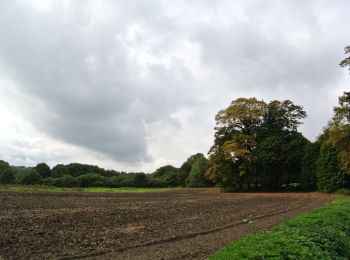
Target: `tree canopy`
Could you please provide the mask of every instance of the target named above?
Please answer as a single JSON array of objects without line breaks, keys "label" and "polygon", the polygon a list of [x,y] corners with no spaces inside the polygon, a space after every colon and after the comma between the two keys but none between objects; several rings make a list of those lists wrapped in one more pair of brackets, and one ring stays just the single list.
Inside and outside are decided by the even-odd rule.
[{"label": "tree canopy", "polygon": [[290,100],[279,101],[275,100],[267,104],[263,100],[259,100],[255,98],[239,98],[232,101],[229,107],[218,112],[216,116],[216,123],[214,140],[214,144],[209,152],[209,163],[207,175],[211,181],[219,183],[224,189],[235,190],[247,190],[259,187],[280,186],[292,182],[295,178],[289,175],[299,175],[300,168],[291,166],[297,164],[302,157],[302,151],[307,142],[297,131],[297,127],[301,124],[301,119],[306,118],[306,113],[301,106],[296,105]]}]

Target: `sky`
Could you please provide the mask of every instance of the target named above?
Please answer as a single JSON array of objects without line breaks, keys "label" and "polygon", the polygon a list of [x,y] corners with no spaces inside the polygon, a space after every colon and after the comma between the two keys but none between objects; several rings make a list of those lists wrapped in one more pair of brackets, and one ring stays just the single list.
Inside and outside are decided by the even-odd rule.
[{"label": "sky", "polygon": [[152,172],[159,167],[168,164],[179,166],[191,155],[198,152],[207,154],[213,140],[216,113],[238,97],[256,97],[265,101],[290,99],[296,104],[303,106],[308,115],[299,130],[311,141],[315,140],[332,116],[332,109],[337,103],[337,98],[345,91],[349,91],[350,75],[337,64],[345,58],[344,47],[350,43],[350,1],[316,0],[301,1],[289,0],[274,1],[256,0],[180,0],[176,1],[154,0],[80,0],[3,0],[0,6],[0,158],[14,165],[32,166],[45,161],[51,166],[61,163],[80,162],[117,170]]}]

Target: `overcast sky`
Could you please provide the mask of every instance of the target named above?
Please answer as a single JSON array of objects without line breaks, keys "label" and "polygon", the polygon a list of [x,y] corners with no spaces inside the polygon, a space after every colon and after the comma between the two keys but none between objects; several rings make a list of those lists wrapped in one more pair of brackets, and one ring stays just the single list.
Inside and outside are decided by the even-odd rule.
[{"label": "overcast sky", "polygon": [[96,164],[107,168],[150,172],[165,164],[179,166],[189,156],[197,152],[207,153],[213,141],[214,115],[237,97],[256,97],[265,101],[289,99],[303,107],[309,115],[300,129],[308,139],[314,140],[330,118],[338,96],[350,87],[350,75],[337,65],[344,58],[343,49],[350,41],[350,0],[311,1],[197,0],[169,1],[151,0],[106,1],[70,0],[3,0],[0,11],[0,158],[13,164],[30,166],[43,161],[53,166],[58,163],[78,162]]}]

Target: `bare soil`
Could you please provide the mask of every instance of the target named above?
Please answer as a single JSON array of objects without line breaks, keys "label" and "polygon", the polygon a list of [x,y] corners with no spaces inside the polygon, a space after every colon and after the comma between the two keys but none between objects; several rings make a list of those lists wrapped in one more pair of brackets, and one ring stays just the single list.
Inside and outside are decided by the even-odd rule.
[{"label": "bare soil", "polygon": [[241,235],[264,229],[269,229],[287,219],[331,202],[331,196],[317,193],[221,193],[213,189],[182,189],[169,192],[149,193],[94,194],[90,193],[20,193],[0,192],[0,259],[75,259],[79,258],[98,259],[204,259],[227,243]]}]

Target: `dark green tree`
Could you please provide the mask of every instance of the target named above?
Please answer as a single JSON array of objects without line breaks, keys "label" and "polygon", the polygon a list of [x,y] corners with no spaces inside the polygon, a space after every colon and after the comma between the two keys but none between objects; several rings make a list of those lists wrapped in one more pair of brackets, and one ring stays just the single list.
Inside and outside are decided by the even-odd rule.
[{"label": "dark green tree", "polygon": [[81,175],[75,179],[80,187],[88,187],[107,186],[107,181],[105,177],[101,175],[94,173],[90,173],[82,175]]},{"label": "dark green tree", "polygon": [[305,190],[309,191],[313,191],[317,189],[317,177],[316,173],[317,167],[317,161],[319,157],[320,151],[320,143],[318,142],[313,142],[315,143],[310,143],[306,145],[304,155],[302,161],[302,167],[300,179],[302,189]]},{"label": "dark green tree", "polygon": [[31,169],[30,170],[26,172],[22,177],[21,175],[20,182],[22,184],[27,184],[31,185],[36,184],[40,184],[42,180],[41,176],[35,171]]},{"label": "dark green tree", "polygon": [[198,158],[197,159],[193,164],[187,180],[187,187],[195,188],[200,187],[206,187],[210,186],[210,182],[205,174],[207,169],[208,164],[208,160],[203,156]]},{"label": "dark green tree", "polygon": [[13,173],[13,172],[10,167],[5,169],[4,168],[1,172],[0,170],[0,183],[6,184],[10,184],[15,182],[15,177]]},{"label": "dark green tree", "polygon": [[179,185],[177,176],[178,170],[177,168],[171,165],[167,165],[159,168],[153,173],[154,178],[157,178],[164,182],[167,186],[177,186]]},{"label": "dark green tree", "polygon": [[11,168],[10,167],[9,163],[2,160],[0,160],[0,173],[4,170]]},{"label": "dark green tree", "polygon": [[288,131],[284,130],[276,134],[267,137],[260,142],[259,141],[257,152],[257,180],[266,190],[278,190],[284,187],[285,189],[291,188],[292,183],[294,185],[300,182],[299,180],[301,173],[301,166],[305,148],[308,142],[300,133],[293,131]]},{"label": "dark green tree", "polygon": [[183,187],[187,186],[186,185],[186,180],[188,177],[191,171],[192,166],[197,159],[201,158],[205,158],[203,154],[201,153],[196,153],[198,154],[191,155],[181,166],[178,171],[177,177],[178,179],[178,184]]},{"label": "dark green tree", "polygon": [[51,170],[49,166],[45,163],[41,163],[37,164],[34,168],[34,169],[42,178],[46,178],[51,176]]},{"label": "dark green tree", "polygon": [[53,168],[51,172],[51,176],[54,178],[58,178],[62,177],[66,175],[69,175],[69,171],[68,171],[67,167],[64,167],[66,166],[62,164],[58,164],[54,167]]},{"label": "dark green tree", "polygon": [[316,172],[317,178],[317,185],[318,189],[322,192],[329,193],[333,192],[340,188],[345,187],[346,173],[342,167],[340,159],[336,150],[329,144],[324,144],[320,151],[320,155],[317,161],[317,168]]}]

